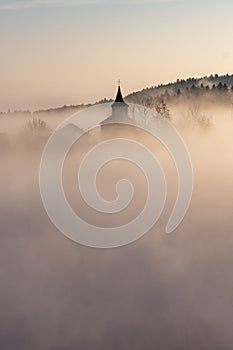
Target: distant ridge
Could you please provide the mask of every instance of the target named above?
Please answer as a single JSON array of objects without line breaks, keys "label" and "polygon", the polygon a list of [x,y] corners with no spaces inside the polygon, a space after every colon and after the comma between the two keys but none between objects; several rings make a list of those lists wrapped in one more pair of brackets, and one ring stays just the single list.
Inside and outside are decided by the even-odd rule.
[{"label": "distant ridge", "polygon": [[[229,74],[224,75],[212,74],[212,75],[199,78],[195,78],[179,79],[175,82],[171,82],[166,84],[162,84],[149,87],[142,89],[142,90],[131,93],[125,97],[126,101],[131,102],[136,102],[136,100],[142,100],[149,97],[152,98],[157,98],[162,97],[166,99],[169,97],[174,99],[178,96],[188,92],[190,96],[191,95],[199,94],[200,95],[205,92],[208,92],[209,94],[219,92],[225,93],[229,92],[233,95],[233,74],[229,75]],[[13,111],[8,110],[8,112],[0,112],[0,116],[3,115],[39,115],[48,114],[52,116],[54,114],[60,113],[68,116],[69,115],[89,106],[101,103],[111,102],[114,100],[105,98],[101,100],[91,104],[67,105],[46,109],[42,109],[32,112],[28,110],[26,111],[17,110]]]},{"label": "distant ridge", "polygon": [[129,99],[137,94],[143,95],[146,94],[151,96],[155,95],[157,96],[165,93],[166,91],[170,93],[177,93],[177,91],[183,92],[190,88],[194,86],[197,87],[209,87],[211,90],[213,86],[217,87],[220,83],[224,86],[228,88],[228,90],[233,90],[233,74],[231,75],[228,74],[224,75],[212,74],[212,75],[199,78],[195,78],[191,77],[186,79],[179,79],[175,82],[171,82],[166,84],[161,84],[156,86],[148,87],[136,92],[131,93],[126,97]]}]

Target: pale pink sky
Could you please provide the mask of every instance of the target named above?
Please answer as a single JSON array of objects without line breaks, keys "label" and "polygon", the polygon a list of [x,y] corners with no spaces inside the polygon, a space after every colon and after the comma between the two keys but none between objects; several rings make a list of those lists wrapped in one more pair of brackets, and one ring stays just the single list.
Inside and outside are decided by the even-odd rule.
[{"label": "pale pink sky", "polygon": [[0,73],[0,110],[23,108],[37,109],[66,104],[74,104],[90,102],[114,96],[118,78],[121,78],[125,94],[145,87],[192,76],[202,76],[214,73],[233,73],[233,49],[232,40],[233,24],[232,20],[233,2],[229,0],[216,0],[132,1],[79,1],[46,0],[18,1],[0,1],[0,38],[1,50]]}]

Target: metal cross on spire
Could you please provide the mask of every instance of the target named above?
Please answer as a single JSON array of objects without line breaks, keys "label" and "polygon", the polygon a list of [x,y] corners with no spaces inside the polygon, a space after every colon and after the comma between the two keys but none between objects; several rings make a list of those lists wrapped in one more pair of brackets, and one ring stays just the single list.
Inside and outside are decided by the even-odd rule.
[{"label": "metal cross on spire", "polygon": [[119,78],[118,80],[118,86],[122,85],[121,84],[121,80]]}]

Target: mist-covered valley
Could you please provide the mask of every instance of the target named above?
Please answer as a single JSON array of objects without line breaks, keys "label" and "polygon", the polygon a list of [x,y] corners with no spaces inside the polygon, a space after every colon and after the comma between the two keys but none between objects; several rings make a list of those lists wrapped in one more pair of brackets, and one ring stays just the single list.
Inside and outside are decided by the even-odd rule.
[{"label": "mist-covered valley", "polygon": [[[73,242],[62,235],[52,224],[43,207],[39,187],[39,169],[42,152],[49,136],[63,120],[64,116],[46,114],[33,120],[33,116],[0,116],[1,165],[0,170],[1,196],[0,205],[0,277],[0,336],[2,349],[57,349],[178,349],[216,349],[231,350],[233,341],[232,330],[233,313],[232,248],[233,241],[232,202],[233,197],[232,178],[233,121],[231,117],[231,105],[223,103],[212,103],[194,99],[167,103],[171,122],[178,130],[186,144],[192,160],[194,175],[194,187],[192,200],[188,212],[179,227],[170,235],[165,234],[165,227],[176,198],[178,183],[176,169],[166,150],[146,132],[136,134],[126,127],[122,136],[137,139],[155,153],[163,167],[168,185],[168,192],[165,209],[156,225],[143,237],[130,245],[110,250],[89,248]],[[99,141],[92,132],[90,136],[85,135],[73,147],[64,166],[64,188],[72,206],[85,220],[108,227],[124,224],[140,212],[146,197],[146,180],[137,167],[122,160],[114,161],[103,168],[97,180],[98,191],[109,200],[115,199],[115,182],[123,176],[129,178],[135,186],[135,194],[131,206],[124,212],[111,216],[97,214],[84,204],[77,187],[77,171],[83,155]]]}]

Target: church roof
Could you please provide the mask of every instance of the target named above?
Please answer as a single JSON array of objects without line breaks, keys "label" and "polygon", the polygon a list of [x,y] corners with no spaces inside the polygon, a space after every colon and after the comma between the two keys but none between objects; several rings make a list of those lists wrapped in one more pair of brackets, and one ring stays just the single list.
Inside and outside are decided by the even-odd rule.
[{"label": "church roof", "polygon": [[115,100],[115,102],[122,102],[120,103],[124,102],[124,99],[123,99],[120,85],[119,84],[117,94]]},{"label": "church roof", "polygon": [[124,100],[122,94],[120,85],[119,84],[117,94],[115,99],[112,105],[112,107],[118,107],[120,105],[127,107],[128,107],[128,105]]}]

